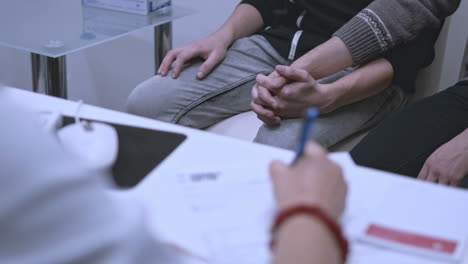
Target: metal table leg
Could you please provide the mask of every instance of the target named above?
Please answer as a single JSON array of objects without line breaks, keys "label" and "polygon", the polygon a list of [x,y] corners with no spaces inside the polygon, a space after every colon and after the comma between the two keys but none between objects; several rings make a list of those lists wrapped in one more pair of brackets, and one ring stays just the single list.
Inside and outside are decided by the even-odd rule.
[{"label": "metal table leg", "polygon": [[154,32],[155,57],[155,72],[157,71],[165,55],[166,55],[168,51],[172,49],[172,23],[168,22],[170,23],[163,24],[155,27]]},{"label": "metal table leg", "polygon": [[33,90],[35,92],[44,92],[45,94],[62,98],[67,98],[66,61],[66,56],[59,57],[57,58],[53,58],[33,53],[31,53],[32,74]]},{"label": "metal table leg", "polygon": [[40,55],[33,53],[31,53],[31,57],[32,75],[32,88],[33,92],[39,92],[40,86],[40,77],[42,72],[41,61]]}]

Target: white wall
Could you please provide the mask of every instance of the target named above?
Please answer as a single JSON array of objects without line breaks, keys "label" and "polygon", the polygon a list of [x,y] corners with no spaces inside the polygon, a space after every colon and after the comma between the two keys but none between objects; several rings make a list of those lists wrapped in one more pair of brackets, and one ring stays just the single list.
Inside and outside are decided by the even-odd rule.
[{"label": "white wall", "polygon": [[[67,56],[69,98],[73,100],[82,99],[87,103],[118,110],[122,110],[127,97],[131,90],[140,82],[152,76],[154,71],[153,30],[147,29],[135,33],[127,37],[94,47]],[[188,7],[197,10],[196,14],[178,20],[173,23],[173,46],[177,47],[191,42],[209,34],[222,24],[232,11],[239,1],[235,0],[173,0],[174,4]],[[0,47],[0,82],[6,85],[31,90],[31,69],[29,53],[15,50],[11,48]]]},{"label": "white wall", "polygon": [[461,1],[460,8],[447,20],[436,44],[436,55],[433,64],[422,71],[418,76],[417,85],[418,86],[416,99],[427,96],[447,88],[455,84],[460,79],[461,71],[463,64],[463,59],[467,43],[468,33],[468,17],[465,15],[468,14],[468,1]]}]

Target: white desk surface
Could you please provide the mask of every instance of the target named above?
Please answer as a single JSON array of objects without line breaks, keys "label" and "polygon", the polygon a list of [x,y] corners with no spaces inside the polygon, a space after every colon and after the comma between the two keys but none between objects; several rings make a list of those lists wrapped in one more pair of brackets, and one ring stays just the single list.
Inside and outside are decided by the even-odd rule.
[{"label": "white desk surface", "polygon": [[[182,133],[187,135],[187,139],[161,164],[146,177],[133,191],[149,197],[162,188],[158,183],[166,175],[173,175],[175,170],[179,171],[184,168],[197,169],[205,169],[212,164],[232,164],[232,166],[252,167],[252,173],[265,175],[268,169],[268,165],[272,159],[290,160],[293,156],[292,152],[217,135],[197,130],[161,122],[88,105],[83,105],[81,112],[81,117],[149,128]],[[389,186],[404,186],[409,188],[426,184],[410,179],[387,174],[377,177],[364,178],[359,175],[347,175],[347,168],[344,168],[346,178],[349,184],[348,207],[359,208],[362,213],[374,205],[374,197],[382,196]],[[61,99],[12,88],[0,88],[0,101],[7,100],[13,101],[25,107],[35,111],[58,110],[65,114],[74,114],[76,103]],[[428,263],[441,263],[425,259],[418,258],[402,260],[396,255],[383,250],[362,251],[358,248],[359,257],[351,259],[350,263],[368,264],[385,263],[403,264]],[[441,187],[435,186],[428,186],[436,191]],[[464,264],[468,264],[468,259],[465,254]],[[366,203],[356,204],[364,199]],[[466,218],[467,214],[462,214]]]}]

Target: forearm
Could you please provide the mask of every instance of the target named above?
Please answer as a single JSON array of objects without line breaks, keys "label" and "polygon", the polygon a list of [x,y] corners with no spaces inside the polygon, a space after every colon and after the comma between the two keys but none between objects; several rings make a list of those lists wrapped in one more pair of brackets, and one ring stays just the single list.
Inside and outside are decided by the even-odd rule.
[{"label": "forearm", "polygon": [[214,33],[211,35],[222,41],[228,46],[232,44],[235,41],[241,38],[252,35],[258,31],[263,27],[264,23],[261,15],[257,9],[251,5],[247,4],[239,4],[232,14],[224,24]]},{"label": "forearm", "polygon": [[277,243],[275,249],[275,255],[274,264],[291,264],[289,263],[302,264],[318,263],[325,264],[335,264],[340,263],[341,257],[341,253],[337,242],[332,235],[327,229],[325,225],[318,219],[309,216],[299,215],[288,220],[280,230],[277,235]]},{"label": "forearm", "polygon": [[368,8],[362,11],[336,32],[332,38],[295,61],[291,66],[308,71],[314,78],[319,79],[342,70],[353,65],[361,64],[379,56],[398,45],[402,43],[407,43],[417,38],[425,30],[429,28],[438,29],[445,18],[453,13],[458,7],[460,0],[421,0],[408,2],[407,0],[390,1],[386,0],[376,0],[371,3]]},{"label": "forearm", "polygon": [[321,84],[322,88],[330,95],[331,103],[328,108],[332,111],[338,108],[361,100],[376,94],[387,88],[391,84],[393,77],[393,67],[386,59],[379,59],[369,63],[340,79],[330,84]]},{"label": "forearm", "polygon": [[333,37],[321,45],[315,48],[293,62],[291,66],[299,69],[306,70],[310,75],[316,79],[320,79],[352,66],[354,62],[349,49],[341,39],[337,37]]}]

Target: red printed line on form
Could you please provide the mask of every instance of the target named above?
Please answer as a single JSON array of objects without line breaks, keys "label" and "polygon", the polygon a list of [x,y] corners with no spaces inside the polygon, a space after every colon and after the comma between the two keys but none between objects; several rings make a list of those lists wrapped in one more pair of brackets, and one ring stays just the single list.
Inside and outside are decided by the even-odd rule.
[{"label": "red printed line on form", "polygon": [[368,227],[366,231],[366,235],[377,238],[398,243],[415,247],[429,250],[440,253],[450,254],[454,254],[456,250],[457,246],[457,242],[432,237],[419,234],[416,234],[385,227],[380,226],[373,224]]}]

